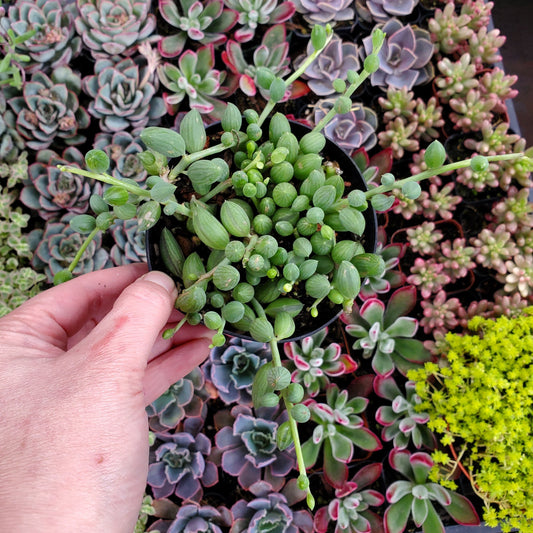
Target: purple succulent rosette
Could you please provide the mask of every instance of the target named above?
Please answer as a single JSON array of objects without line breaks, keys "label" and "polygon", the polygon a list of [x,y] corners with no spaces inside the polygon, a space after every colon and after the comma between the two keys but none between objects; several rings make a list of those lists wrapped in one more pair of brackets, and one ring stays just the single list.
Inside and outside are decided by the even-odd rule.
[{"label": "purple succulent rosette", "polygon": [[283,494],[277,493],[271,493],[253,500],[249,502],[241,500],[234,504],[231,509],[234,519],[234,523],[231,530],[232,533],[240,533],[245,532],[254,533],[258,533],[262,531],[279,531],[285,533],[298,533],[301,531],[305,533],[313,533],[313,525],[312,518],[309,512],[305,511],[293,511],[289,506],[286,498]]},{"label": "purple succulent rosette", "polygon": [[79,15],[75,21],[76,30],[83,40],[84,44],[95,58],[106,58],[117,55],[129,56],[135,52],[136,45],[152,40],[157,39],[157,37],[150,38],[156,27],[156,20],[154,15],[149,13],[151,5],[151,0],[77,0]]},{"label": "purple succulent rosette", "polygon": [[69,147],[63,151],[61,156],[49,149],[40,150],[37,155],[37,161],[28,167],[28,177],[20,194],[20,200],[29,208],[37,211],[40,217],[46,220],[61,214],[66,210],[75,214],[81,214],[87,211],[91,194],[100,192],[101,187],[82,177],[68,172],[60,171],[56,165],[70,165],[84,169],[85,165],[84,155],[75,147]]},{"label": "purple succulent rosette", "polygon": [[271,359],[270,349],[263,343],[236,338],[232,338],[227,345],[212,348],[208,360],[203,367],[206,377],[216,388],[221,399],[228,404],[236,402],[240,405],[252,405],[251,390],[254,377],[259,367]]},{"label": "purple succulent rosette", "polygon": [[115,242],[110,251],[110,256],[114,265],[118,266],[133,263],[146,262],[145,235],[145,231],[139,231],[137,220],[133,219],[127,220],[117,220],[110,230]]},{"label": "purple succulent rosette", "polygon": [[165,435],[161,437],[166,441],[155,450],[155,463],[150,464],[148,473],[147,482],[151,486],[155,498],[163,498],[174,494],[186,501],[199,501],[203,495],[203,486],[208,487],[218,483],[218,470],[214,463],[206,460],[211,451],[211,442],[202,432],[194,437],[189,433],[180,432],[171,436]]},{"label": "purple succulent rosette", "polygon": [[17,45],[17,51],[28,55],[30,59],[25,65],[26,72],[47,71],[61,65],[66,65],[81,52],[81,38],[75,35],[74,21],[77,11],[75,4],[62,2],[58,0],[22,0],[9,7],[6,17],[0,19],[0,27],[6,32],[11,29],[17,37],[31,30],[36,30],[35,35]]},{"label": "purple succulent rosette", "polygon": [[[215,436],[215,441],[217,448],[221,454],[221,464],[224,471],[233,476],[238,477],[238,482],[243,488],[248,489],[266,480],[274,490],[280,490],[285,482],[285,476],[291,471],[295,464],[294,452],[285,450],[280,452],[276,443],[276,432],[284,417],[278,417],[277,421],[271,420],[271,415],[267,419],[254,417],[250,408],[243,406],[236,406],[230,412],[235,418],[232,427],[226,426],[219,430]],[[262,408],[261,413],[267,410]]]},{"label": "purple succulent rosette", "polygon": [[149,419],[149,424],[151,429],[156,432],[166,432],[177,427],[180,422],[187,417],[188,421],[192,418],[197,419],[200,423],[205,417],[207,409],[204,401],[207,397],[205,390],[205,382],[203,373],[199,368],[195,368],[183,378],[179,380],[146,408]]},{"label": "purple succulent rosette", "polygon": [[180,507],[175,519],[168,528],[167,533],[195,533],[199,532],[212,533],[221,533],[231,526],[233,520],[230,511],[224,507],[215,508],[211,506],[205,505],[201,506],[193,504],[187,504]]},{"label": "purple succulent rosette", "polygon": [[[46,274],[48,282],[52,283],[55,274],[61,270],[68,268],[83,243],[83,236],[72,229],[69,224],[70,219],[75,215],[68,213],[56,222],[48,222],[44,229],[33,230],[28,236],[29,243],[34,255],[31,263],[32,267]],[[77,275],[102,269],[111,266],[108,252],[102,247],[101,235],[97,235],[86,249],[72,274]]]},{"label": "purple succulent rosette", "polygon": [[419,0],[356,0],[356,10],[358,15],[367,22],[369,22],[373,20],[379,22],[385,22],[392,17],[400,17],[410,15],[418,4]]},{"label": "purple succulent rosette", "polygon": [[[434,49],[429,32],[420,28],[408,24],[404,26],[399,20],[392,18],[380,27],[386,35],[385,41],[378,55],[380,62],[379,69],[369,76],[373,86],[404,88],[410,90],[413,86],[425,83],[431,79],[433,72],[433,67],[430,61],[433,55]],[[372,40],[369,35],[362,40],[366,56],[372,52]]]},{"label": "purple succulent rosette", "polygon": [[346,21],[353,19],[355,14],[352,5],[354,0],[292,0],[296,7],[296,11],[303,15],[304,19],[310,24],[321,24],[323,25],[327,23],[334,24],[337,22]]},{"label": "purple succulent rosette", "polygon": [[[31,80],[24,83],[22,96],[15,96],[7,101],[17,116],[16,125],[17,131],[26,141],[26,146],[33,150],[47,149],[56,139],[60,139],[68,145],[75,145],[83,143],[86,138],[77,132],[88,127],[90,118],[85,109],[79,105],[77,94],[79,90],[79,78],[69,67],[59,67],[52,73],[51,78],[41,72],[36,72],[32,75]],[[76,93],[73,88],[77,89]]]},{"label": "purple succulent rosette", "polygon": [[133,134],[125,131],[121,131],[113,134],[105,133],[98,133],[95,138],[93,148],[103,150],[109,156],[111,168],[107,171],[117,179],[130,179],[142,186],[148,174],[138,156],[144,149],[139,140],[138,131],[134,131]]},{"label": "purple succulent rosette", "polygon": [[84,91],[93,98],[88,109],[90,114],[99,119],[100,129],[105,132],[116,132],[132,128],[141,128],[157,122],[159,118],[165,114],[165,107],[161,97],[155,96],[156,88],[152,79],[153,73],[150,66],[143,65],[144,59],[139,56],[134,59],[128,58],[116,62],[104,59],[96,61],[94,68],[95,75],[84,77],[83,82]]},{"label": "purple succulent rosette", "polygon": [[[324,128],[324,133],[326,137],[338,145],[349,154],[360,148],[369,150],[375,146],[377,142],[376,130],[378,126],[377,114],[371,109],[358,103],[354,103],[349,113],[341,114],[336,115]],[[314,120],[316,124],[326,115],[328,110],[334,105],[334,100],[325,99],[317,102],[315,109]]]},{"label": "purple succulent rosette", "polygon": [[[308,85],[313,92],[320,96],[325,96],[330,95],[336,92],[333,86],[333,81],[337,79],[346,79],[347,72],[350,70],[358,71],[360,69],[359,54],[359,47],[355,44],[351,42],[343,42],[339,36],[334,34],[330,42],[317,58],[305,71],[302,77],[307,80]],[[300,56],[295,62],[296,67],[307,57],[312,53],[314,49],[310,40],[307,46],[307,52],[304,56]]]}]

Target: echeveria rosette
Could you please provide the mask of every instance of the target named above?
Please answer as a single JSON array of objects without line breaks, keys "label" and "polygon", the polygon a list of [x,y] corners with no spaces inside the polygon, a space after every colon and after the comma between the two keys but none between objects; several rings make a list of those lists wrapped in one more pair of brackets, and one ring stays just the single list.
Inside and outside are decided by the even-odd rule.
[{"label": "echeveria rosette", "polygon": [[295,4],[297,12],[303,15],[304,19],[311,25],[318,24],[324,25],[327,23],[334,25],[338,22],[353,20],[355,14],[352,5],[354,0],[293,0],[293,4]]},{"label": "echeveria rosette", "polygon": [[99,150],[106,152],[110,160],[110,167],[107,172],[118,179],[130,179],[142,186],[148,174],[138,156],[139,153],[145,151],[143,147],[136,136],[136,132],[130,133],[125,131],[121,131],[113,134],[105,133],[98,133],[95,138],[93,148]]},{"label": "echeveria rosette", "polygon": [[236,23],[238,18],[238,13],[231,9],[224,9],[224,0],[210,0],[203,2],[196,0],[159,0],[159,13],[166,22],[178,30],[170,35],[162,37],[158,44],[158,48],[162,57],[170,58],[178,56],[183,50],[187,39],[205,44],[213,43],[216,47],[226,42],[227,35]]},{"label": "echeveria rosette", "polygon": [[168,527],[167,533],[222,533],[231,525],[232,521],[231,511],[224,507],[215,508],[208,505],[199,505],[191,503],[192,504],[181,505],[174,520]]},{"label": "echeveria rosette", "polygon": [[234,32],[234,37],[237,42],[243,43],[252,40],[259,25],[272,25],[281,23],[286,21],[295,13],[295,7],[293,2],[289,1],[284,1],[278,5],[278,0],[224,0],[226,6],[238,13],[238,23],[241,27]]},{"label": "echeveria rosette", "polygon": [[100,192],[101,186],[81,176],[68,172],[61,172],[56,165],[70,165],[82,169],[86,168],[83,154],[76,147],[69,147],[64,150],[61,156],[54,151],[49,149],[40,150],[37,154],[36,162],[30,165],[28,169],[28,178],[24,181],[25,185],[20,194],[20,200],[28,207],[38,212],[40,217],[46,220],[64,214],[65,210],[75,214],[82,214],[87,211],[91,194]]},{"label": "echeveria rosette", "polygon": [[38,71],[48,72],[49,70],[61,65],[68,65],[72,59],[78,55],[81,49],[81,38],[75,34],[74,19],[77,13],[76,6],[72,3],[67,3],[56,0],[22,0],[9,7],[7,16],[0,18],[0,26],[5,33],[11,29],[16,37],[20,36],[31,30],[35,30],[36,34],[15,46],[17,53],[29,56],[29,61],[24,64],[25,72],[32,73]]},{"label": "echeveria rosette", "polygon": [[265,363],[271,359],[271,353],[267,345],[254,341],[237,338],[231,338],[228,343],[220,347],[213,348],[210,353],[209,358],[202,367],[207,378],[215,387],[219,396],[225,403],[230,404],[235,402],[241,405],[251,405],[252,400],[251,393],[253,380],[258,369]]},{"label": "echeveria rosette", "polygon": [[[268,99],[270,93],[257,83],[259,69],[266,69],[275,76],[284,77],[289,73],[289,44],[286,38],[286,28],[284,24],[279,24],[269,27],[264,34],[260,43],[254,50],[251,62],[247,61],[245,54],[240,43],[231,39],[227,42],[225,51],[222,52],[222,59],[229,69],[228,78],[229,92],[234,91],[238,86],[247,96],[254,96],[258,88],[263,98]],[[292,97],[302,96],[308,90],[302,82],[296,81],[289,90]]]},{"label": "echeveria rosette", "polygon": [[68,67],[58,67],[52,73],[50,77],[41,72],[35,72],[29,81],[24,83],[22,96],[16,96],[7,100],[17,117],[16,122],[16,130],[26,141],[26,147],[35,150],[45,149],[59,140],[68,145],[77,145],[83,143],[86,139],[78,132],[88,127],[90,118],[86,110],[79,105],[78,95],[80,90],[80,78]]},{"label": "echeveria rosette", "polygon": [[291,362],[289,369],[293,370],[291,377],[293,382],[302,384],[307,394],[311,397],[317,396],[320,391],[329,385],[329,377],[335,377],[354,372],[359,365],[347,354],[343,354],[341,345],[333,342],[328,342],[326,347],[321,346],[327,336],[328,328],[324,328],[313,335],[309,336],[298,342],[289,342],[284,344],[284,352]]},{"label": "echeveria rosette", "polygon": [[[238,477],[238,483],[245,489],[259,485],[264,481],[268,482],[274,490],[280,490],[285,483],[285,477],[291,471],[295,464],[294,452],[289,450],[279,451],[276,442],[276,434],[280,423],[284,421],[284,412],[276,421],[264,418],[254,417],[250,408],[243,406],[236,406],[230,411],[234,418],[233,426],[225,426],[218,431],[215,436],[216,447],[221,454],[221,464],[224,471],[230,475]],[[271,416],[272,410],[262,409],[259,413],[270,411]]]},{"label": "echeveria rosette", "polygon": [[380,425],[384,426],[381,435],[382,440],[386,442],[393,441],[394,448],[405,449],[411,441],[418,450],[423,446],[430,449],[435,447],[436,441],[434,436],[427,426],[429,415],[424,412],[420,412],[417,407],[421,402],[420,397],[415,393],[415,381],[406,381],[405,386],[405,395],[400,389],[392,376],[385,377],[376,376],[373,383],[374,390],[378,396],[391,400],[391,405],[380,406],[376,412],[376,420]]},{"label": "echeveria rosette", "polygon": [[[371,109],[358,103],[353,103],[350,112],[342,114],[337,114],[325,127],[323,131],[324,135],[339,146],[349,154],[360,148],[368,150],[372,149],[377,143],[377,139],[376,130],[378,126],[377,114]],[[324,117],[334,104],[334,99],[325,99],[317,102],[315,106],[314,121],[316,125]]]},{"label": "echeveria rosette", "polygon": [[155,498],[160,499],[174,494],[186,501],[199,501],[203,495],[203,487],[208,487],[218,483],[218,471],[216,465],[206,459],[211,451],[211,442],[202,432],[193,437],[190,433],[181,432],[161,437],[166,441],[155,450],[155,462],[150,464],[148,473],[147,482],[151,487]]},{"label": "echeveria rosette", "polygon": [[158,38],[155,36],[151,37],[156,27],[156,20],[154,15],[149,12],[151,5],[151,0],[77,0],[79,15],[75,21],[76,30],[83,40],[84,45],[90,50],[94,58],[108,58],[112,56],[129,56],[134,53],[138,44]]},{"label": "echeveria rosette", "polygon": [[297,511],[293,511],[286,497],[280,493],[272,492],[250,501],[240,500],[232,506],[231,510],[234,520],[230,533],[259,533],[267,531],[287,533],[312,533],[313,529],[313,523],[312,518],[309,512],[304,510]]},{"label": "echeveria rosette", "polygon": [[110,256],[114,265],[118,266],[133,263],[146,262],[145,236],[145,232],[139,230],[137,220],[133,219],[127,220],[117,220],[110,229],[111,234],[115,242],[110,251]]},{"label": "echeveria rosette", "polygon": [[88,76],[83,79],[84,91],[94,99],[90,102],[88,110],[91,115],[99,119],[100,129],[105,132],[114,132],[143,127],[157,123],[158,119],[165,114],[165,107],[161,97],[155,96],[156,90],[153,79],[153,73],[150,66],[143,64],[145,59],[139,56],[135,60],[128,58],[116,62],[106,59],[99,59],[94,66],[94,75]]},{"label": "echeveria rosette", "polygon": [[403,17],[411,14],[420,0],[356,0],[356,10],[358,14],[364,21],[369,22],[373,20],[377,22],[385,22],[392,17]]},{"label": "echeveria rosette", "polygon": [[[398,20],[393,18],[381,26],[381,30],[386,34],[385,41],[378,54],[379,60],[379,69],[370,75],[371,85],[387,88],[389,85],[398,88],[406,87],[409,91],[414,86],[428,82],[433,76],[433,67],[430,61],[432,57],[434,49],[429,32],[420,28],[408,24],[404,25]],[[369,55],[372,51],[372,41],[370,36],[363,39],[365,54]]]},{"label": "echeveria rosette", "polygon": [[176,428],[179,423],[186,417],[191,418],[201,419],[205,418],[207,409],[204,402],[207,396],[205,392],[205,380],[202,372],[198,367],[179,380],[146,408],[149,419],[150,428],[154,431],[159,432],[164,432]]},{"label": "echeveria rosette", "polygon": [[226,72],[215,69],[214,46],[210,44],[200,48],[196,51],[188,50],[181,54],[178,60],[178,65],[166,63],[158,67],[157,73],[161,83],[172,93],[164,93],[164,100],[171,114],[175,113],[184,99],[187,98],[190,109],[197,109],[200,113],[220,115],[225,107],[224,103],[216,97],[226,93],[226,88],[221,86],[226,76]]},{"label": "echeveria rosette", "polygon": [[433,502],[437,503],[458,523],[464,525],[479,525],[480,520],[472,504],[466,497],[445,488],[441,485],[428,481],[429,473],[434,464],[431,456],[423,452],[411,453],[406,450],[393,449],[389,455],[389,462],[392,468],[404,475],[408,479],[393,482],[386,491],[386,498],[390,505],[386,510],[384,516],[385,533],[403,533],[410,516],[417,527],[422,527],[425,533],[445,533],[445,528]]},{"label": "echeveria rosette", "polygon": [[[336,92],[333,86],[333,81],[337,79],[346,79],[348,70],[359,71],[360,67],[359,54],[359,48],[355,43],[344,41],[335,33],[331,40],[320,54],[305,71],[301,78],[306,80],[311,90],[316,94],[320,96],[326,96],[331,95]],[[313,52],[314,48],[310,40],[307,46],[306,54],[296,59],[295,64],[296,66]]]},{"label": "echeveria rosette", "polygon": [[[67,213],[58,221],[49,221],[43,229],[33,230],[28,236],[30,247],[34,253],[31,264],[33,268],[46,274],[48,282],[52,283],[55,274],[69,267],[84,242],[84,237],[70,227],[69,223],[74,214]],[[73,271],[74,276],[102,269],[111,266],[108,252],[103,248],[101,234],[98,234],[87,247]]]},{"label": "echeveria rosette", "polygon": [[422,342],[414,338],[418,328],[418,319],[406,316],[414,307],[416,303],[416,289],[412,286],[406,286],[395,291],[390,297],[386,306],[381,300],[374,298],[366,300],[361,307],[355,304],[351,313],[341,315],[342,321],[346,324],[345,329],[349,335],[357,338],[353,345],[354,349],[363,351],[362,356],[366,358],[372,358],[372,368],[379,376],[386,377],[391,375],[396,367],[404,375],[409,369],[416,368],[421,364],[431,360],[431,355],[424,347]]},{"label": "echeveria rosette", "polygon": [[25,143],[23,139],[16,129],[16,116],[11,110],[7,108],[7,103],[4,93],[0,91],[0,161],[4,163],[12,163],[16,161],[20,151],[24,150]]},{"label": "echeveria rosette", "polygon": [[382,445],[378,437],[364,425],[364,419],[357,415],[365,411],[368,404],[368,399],[361,397],[349,398],[347,390],[340,390],[336,384],[330,384],[326,392],[326,403],[319,403],[312,399],[304,402],[311,411],[311,420],[316,423],[312,436],[302,445],[302,450],[306,467],[310,468],[317,462],[319,452],[323,447],[323,460],[324,476],[327,483],[336,488],[343,487],[348,477],[348,463],[352,460],[355,446],[367,451],[375,451],[381,449]]},{"label": "echeveria rosette", "polygon": [[327,533],[329,521],[335,522],[335,533],[383,533],[382,518],[369,508],[381,506],[385,501],[384,495],[375,490],[366,488],[377,482],[381,475],[383,467],[381,463],[371,463],[359,469],[350,481],[347,481],[343,487],[335,490],[335,498],[326,506],[320,508],[316,511],[314,519],[315,532],[320,533]]}]

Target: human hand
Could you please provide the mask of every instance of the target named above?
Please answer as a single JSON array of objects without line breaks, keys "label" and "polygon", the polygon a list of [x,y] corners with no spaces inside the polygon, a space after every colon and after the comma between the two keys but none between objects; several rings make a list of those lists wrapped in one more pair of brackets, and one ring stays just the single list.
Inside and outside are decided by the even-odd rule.
[{"label": "human hand", "polygon": [[207,355],[212,332],[201,326],[184,326],[174,338],[166,340],[161,337],[162,330],[177,323],[179,317],[173,306],[177,291],[171,279],[161,272],[146,273],[146,265],[127,265],[85,275],[43,292],[0,320],[0,405],[2,425],[0,433],[0,521],[3,530],[13,533],[58,531],[128,533],[133,531],[144,491],[148,467],[148,429],[145,408],[171,385],[201,363]]}]

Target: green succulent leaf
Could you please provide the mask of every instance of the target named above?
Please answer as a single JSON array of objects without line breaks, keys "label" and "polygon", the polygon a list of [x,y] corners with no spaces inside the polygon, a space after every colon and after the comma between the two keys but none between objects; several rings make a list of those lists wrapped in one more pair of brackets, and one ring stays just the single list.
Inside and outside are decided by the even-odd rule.
[{"label": "green succulent leaf", "polygon": [[185,141],[179,133],[173,130],[166,128],[153,126],[144,129],[140,134],[141,139],[147,147],[167,157],[180,157],[186,154],[186,148]]},{"label": "green succulent leaf", "polygon": [[290,316],[294,318],[300,313],[304,306],[303,303],[295,299],[287,297],[280,297],[268,305],[265,309],[265,313],[269,316],[274,317],[281,313],[286,313]]},{"label": "green succulent leaf", "polygon": [[96,219],[90,215],[82,214],[73,217],[70,221],[70,227],[75,231],[82,234],[87,234],[92,232],[96,227]]},{"label": "green succulent leaf", "polygon": [[193,153],[201,151],[205,145],[207,137],[205,129],[200,113],[195,109],[194,109],[185,114],[180,125],[180,133],[184,141],[186,149],[188,153]]}]

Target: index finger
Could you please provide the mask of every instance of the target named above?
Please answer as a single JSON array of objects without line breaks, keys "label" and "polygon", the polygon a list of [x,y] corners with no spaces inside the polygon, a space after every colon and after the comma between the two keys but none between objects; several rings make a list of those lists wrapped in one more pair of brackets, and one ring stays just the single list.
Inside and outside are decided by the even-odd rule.
[{"label": "index finger", "polygon": [[23,304],[9,315],[11,319],[22,323],[25,327],[25,336],[33,335],[62,349],[66,349],[69,338],[73,336],[88,323],[96,324],[108,313],[117,298],[124,289],[147,271],[147,265],[141,263],[116,267],[94,272],[80,276],[43,292]]}]

